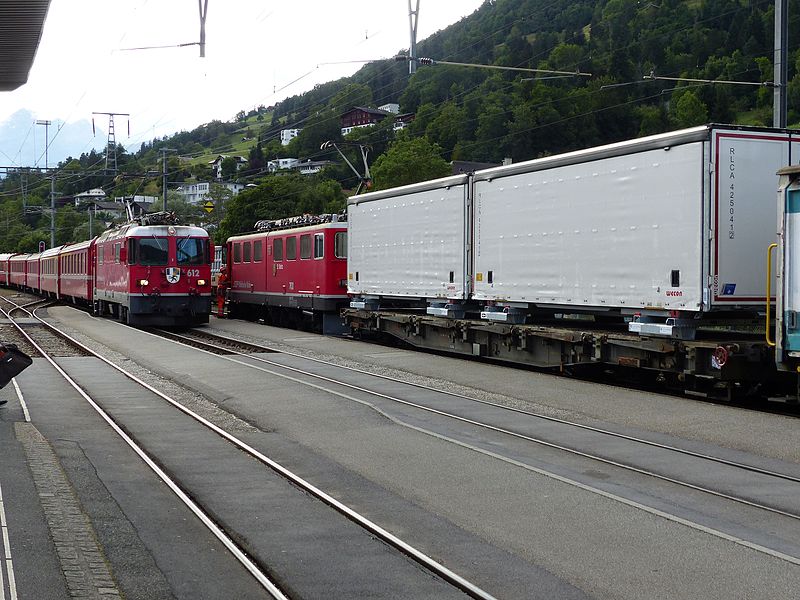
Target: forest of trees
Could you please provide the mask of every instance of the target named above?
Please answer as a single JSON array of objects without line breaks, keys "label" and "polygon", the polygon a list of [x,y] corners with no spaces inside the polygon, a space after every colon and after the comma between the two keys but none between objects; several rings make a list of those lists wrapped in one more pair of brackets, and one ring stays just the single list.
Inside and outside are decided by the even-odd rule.
[{"label": "forest of trees", "polygon": [[[118,174],[104,173],[104,157],[93,152],[60,163],[56,181],[57,195],[65,196],[99,186],[109,195],[161,194],[159,151],[164,147],[178,150],[168,156],[169,183],[212,179],[206,157],[234,152],[246,143],[247,168],[238,171],[229,164],[225,176],[257,185],[227,202],[223,220],[178,209],[212,228],[218,239],[250,228],[256,220],[316,211],[343,210],[346,196],[360,180],[333,150],[319,148],[325,141],[350,142],[341,146],[353,165],[361,166],[358,143],[368,145],[375,190],[447,174],[450,160],[498,162],[507,157],[519,161],[709,122],[770,126],[772,121],[774,0],[488,0],[472,15],[418,43],[418,54],[435,60],[501,67],[494,69],[437,64],[421,65],[410,79],[406,60],[369,62],[352,77],[330,82],[271,106],[240,112],[232,122],[213,121],[194,130],[143,143],[137,151],[118,147]],[[22,213],[22,190],[28,206],[48,204],[49,180],[40,173],[11,173],[1,182],[0,235],[3,250],[30,251],[40,239],[49,240],[49,216],[44,211]],[[417,115],[409,128],[396,134],[389,119],[374,127],[355,130],[342,140],[339,116],[353,105],[374,106],[398,102],[401,112]],[[266,161],[283,157],[334,161],[334,165],[313,177],[268,175]],[[789,53],[789,125],[800,123],[800,46],[794,41]],[[57,242],[75,240],[86,231],[84,214],[58,210]],[[789,0],[789,38],[796,41],[800,32],[800,0]],[[765,85],[713,84],[654,79],[650,76],[758,83]],[[290,127],[303,130],[288,146],[280,146],[279,131]]]}]

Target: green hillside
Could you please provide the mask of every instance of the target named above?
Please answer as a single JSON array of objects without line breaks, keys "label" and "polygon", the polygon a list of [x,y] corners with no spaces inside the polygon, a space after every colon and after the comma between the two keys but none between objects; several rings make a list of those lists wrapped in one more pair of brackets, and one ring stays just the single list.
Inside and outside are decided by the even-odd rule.
[{"label": "green hillside", "polygon": [[[115,194],[160,193],[160,178],[145,175],[159,169],[160,148],[177,148],[169,157],[169,182],[209,178],[208,162],[220,154],[245,156],[250,161],[245,169],[225,175],[260,185],[265,195],[236,201],[257,203],[238,220],[227,220],[220,231],[235,232],[252,216],[263,218],[343,205],[342,189],[351,191],[360,180],[332,149],[319,149],[327,141],[367,144],[376,186],[405,181],[401,177],[428,177],[442,170],[438,161],[467,160],[496,163],[507,157],[519,161],[709,122],[770,126],[772,119],[773,0],[487,0],[474,14],[418,43],[418,54],[440,64],[422,64],[411,78],[405,61],[381,61],[367,64],[351,77],[326,83],[274,105],[240,113],[232,122],[217,121],[118,153],[122,174],[112,178],[101,172],[102,157],[93,152],[65,164],[57,185],[63,195],[99,186]],[[397,102],[402,113],[415,113],[416,119],[405,131],[394,133],[390,118],[374,128],[357,129],[342,141],[339,116],[352,106],[375,106]],[[292,188],[270,184],[265,162],[280,157],[334,161],[334,166]],[[800,0],[789,0],[789,124],[800,124],[800,77],[798,70],[800,27]],[[278,136],[283,128],[302,128],[302,133],[284,148]],[[46,181],[29,186],[32,198],[47,196]],[[421,158],[434,169],[409,168],[409,161]],[[360,168],[360,155],[354,147],[347,148],[349,159]],[[12,176],[4,183],[7,192],[21,186]],[[736,82],[732,83],[687,82],[681,78]],[[473,64],[487,67],[445,65],[441,61]],[[339,190],[316,188],[323,181]],[[24,225],[36,228],[35,218],[28,218]],[[392,147],[401,160],[385,155]],[[4,202],[19,202],[12,192]]]}]

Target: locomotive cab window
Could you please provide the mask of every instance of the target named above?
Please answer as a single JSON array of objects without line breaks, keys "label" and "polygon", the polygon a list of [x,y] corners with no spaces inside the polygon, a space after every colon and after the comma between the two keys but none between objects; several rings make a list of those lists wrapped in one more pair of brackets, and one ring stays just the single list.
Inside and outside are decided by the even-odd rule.
[{"label": "locomotive cab window", "polygon": [[250,242],[245,242],[243,245],[243,262],[248,263],[252,262],[251,261],[251,249],[252,247]]},{"label": "locomotive cab window", "polygon": [[253,242],[253,262],[261,262],[263,258],[262,241],[258,240]]},{"label": "locomotive cab window", "polygon": [[324,257],[324,234],[320,233],[314,235],[314,258],[319,259]]},{"label": "locomotive cab window", "polygon": [[201,265],[209,262],[210,254],[207,240],[198,238],[186,238],[177,240],[176,250],[177,260],[178,264],[189,265]]},{"label": "locomotive cab window", "polygon": [[233,246],[233,255],[234,263],[238,264],[242,262],[241,259],[241,244],[236,242]]},{"label": "locomotive cab window", "polygon": [[295,260],[297,257],[297,238],[293,236],[286,238],[286,260]]},{"label": "locomotive cab window", "polygon": [[311,241],[311,236],[307,234],[305,235],[301,235],[300,240],[300,259],[310,259],[312,254]]},{"label": "locomotive cab window", "polygon": [[347,258],[347,232],[336,232],[334,240],[334,254],[336,258],[343,259]]},{"label": "locomotive cab window", "polygon": [[154,238],[143,238],[139,239],[139,264],[147,266],[162,266],[167,264],[168,260],[168,240],[165,238]]},{"label": "locomotive cab window", "polygon": [[136,264],[137,260],[137,251],[136,253],[137,248],[136,239],[132,238],[128,240],[128,264]]},{"label": "locomotive cab window", "polygon": [[283,261],[283,238],[274,238],[273,241],[273,261]]},{"label": "locomotive cab window", "polygon": [[115,263],[119,264],[120,263],[120,259],[121,243],[118,243],[114,244],[114,257]]}]

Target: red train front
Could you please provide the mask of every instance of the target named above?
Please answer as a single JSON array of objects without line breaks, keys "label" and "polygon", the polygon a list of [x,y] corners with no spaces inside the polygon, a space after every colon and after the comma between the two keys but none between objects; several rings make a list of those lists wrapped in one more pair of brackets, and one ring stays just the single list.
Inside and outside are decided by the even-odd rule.
[{"label": "red train front", "polygon": [[169,224],[168,217],[149,215],[149,219],[140,224],[132,223],[105,232],[96,239],[94,251],[95,258],[94,309],[97,314],[108,314],[132,325],[174,326],[190,326],[208,322],[211,305],[211,268],[212,244],[206,231],[202,228]]},{"label": "red train front", "polygon": [[342,329],[338,311],[347,304],[347,226],[344,215],[323,215],[259,222],[256,229],[264,229],[256,233],[232,237],[227,240],[227,262],[230,287],[228,294],[231,315],[254,319],[261,318],[268,322],[280,325],[298,326],[310,321],[315,328],[332,333]]}]

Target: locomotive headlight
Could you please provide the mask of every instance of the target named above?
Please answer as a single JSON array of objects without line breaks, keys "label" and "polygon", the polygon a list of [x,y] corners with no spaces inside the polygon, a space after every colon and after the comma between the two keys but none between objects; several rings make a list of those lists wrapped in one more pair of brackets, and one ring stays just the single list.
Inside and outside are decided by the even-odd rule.
[{"label": "locomotive headlight", "polygon": [[145,287],[149,285],[149,281],[146,279],[140,279],[139,282],[138,282],[141,287]]},{"label": "locomotive headlight", "polygon": [[206,285],[206,281],[203,279],[198,279],[197,281],[197,285],[200,286],[202,286]]}]

